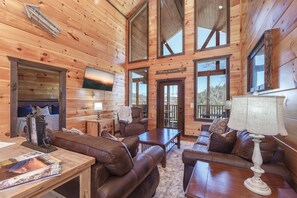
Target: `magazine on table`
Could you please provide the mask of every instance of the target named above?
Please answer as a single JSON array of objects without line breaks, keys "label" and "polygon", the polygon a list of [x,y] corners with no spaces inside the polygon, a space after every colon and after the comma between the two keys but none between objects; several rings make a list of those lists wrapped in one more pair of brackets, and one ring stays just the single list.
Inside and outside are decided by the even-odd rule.
[{"label": "magazine on table", "polygon": [[5,160],[0,162],[0,191],[4,190],[11,187],[30,182],[62,174],[61,173],[61,161],[57,159],[50,155],[36,151],[35,151],[13,158]]}]

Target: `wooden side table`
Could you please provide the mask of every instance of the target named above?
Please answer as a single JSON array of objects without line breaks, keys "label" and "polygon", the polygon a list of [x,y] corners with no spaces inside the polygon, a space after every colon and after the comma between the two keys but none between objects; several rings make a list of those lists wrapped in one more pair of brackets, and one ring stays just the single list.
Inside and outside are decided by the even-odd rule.
[{"label": "wooden side table", "polygon": [[[244,185],[244,180],[254,175],[250,169],[246,169],[213,162],[207,162],[197,161],[195,167],[193,171],[185,193],[187,198],[192,198],[197,197],[201,198],[208,197],[221,197],[236,198],[241,197],[248,198],[246,197],[259,198],[263,198],[263,196],[254,193],[248,190]],[[261,176],[262,180],[268,184],[272,191],[272,193],[268,198],[275,197],[283,197],[290,198],[297,197],[297,195],[287,182],[280,176],[274,174],[266,173]]]},{"label": "wooden side table", "polygon": [[[91,167],[95,162],[95,158],[77,153],[73,152],[61,148],[57,148],[59,149],[49,154],[58,159],[62,161],[62,170],[61,175],[47,178],[35,181],[28,183],[2,191],[0,191],[0,198],[14,198],[35,197],[39,197],[52,190],[75,178],[79,176],[80,198],[91,197]],[[27,139],[21,137],[17,137],[15,138],[11,138],[8,142],[16,143],[14,144],[0,149],[0,161],[15,157],[34,151],[34,150],[20,145]]]},{"label": "wooden side table", "polygon": [[94,120],[88,120],[86,125],[87,127],[87,134],[94,136],[100,136],[102,131],[105,130],[107,130],[110,134],[114,135],[115,133],[115,124],[114,119],[102,118],[104,119]]}]

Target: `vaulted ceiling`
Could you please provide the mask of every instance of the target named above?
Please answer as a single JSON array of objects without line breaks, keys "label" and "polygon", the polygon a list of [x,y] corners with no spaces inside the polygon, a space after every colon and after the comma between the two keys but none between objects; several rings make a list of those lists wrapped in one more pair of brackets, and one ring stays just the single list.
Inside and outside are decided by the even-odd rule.
[{"label": "vaulted ceiling", "polygon": [[147,0],[107,0],[110,4],[116,8],[119,12],[127,18],[130,18],[136,10],[142,6]]}]

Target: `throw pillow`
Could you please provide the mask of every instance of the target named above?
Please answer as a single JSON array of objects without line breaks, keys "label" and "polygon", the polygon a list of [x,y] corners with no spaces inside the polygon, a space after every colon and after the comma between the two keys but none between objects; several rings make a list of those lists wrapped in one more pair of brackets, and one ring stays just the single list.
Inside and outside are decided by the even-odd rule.
[{"label": "throw pillow", "polygon": [[62,128],[63,133],[64,132],[73,133],[80,135],[84,135],[84,133],[78,129],[74,128],[72,128],[69,130],[65,128]]},{"label": "throw pillow", "polygon": [[211,134],[209,139],[208,150],[210,151],[223,153],[230,154],[236,141],[236,130],[231,130],[233,131],[229,131],[229,132],[222,135],[217,133],[213,133]]},{"label": "throw pillow", "polygon": [[[237,140],[232,151],[232,153],[249,161],[252,161],[253,150],[254,148],[254,143],[249,135],[249,134],[250,133],[245,130],[243,131],[238,131],[237,136]],[[270,136],[265,136],[265,137],[260,144],[260,148],[263,161],[263,163],[267,163],[271,161],[273,157],[275,152],[277,151],[278,145],[276,141]]]},{"label": "throw pillow", "polygon": [[228,120],[227,118],[222,119],[218,118],[216,120],[215,118],[209,128],[209,130],[211,133],[215,133],[222,134],[226,132],[226,131]]},{"label": "throw pillow", "polygon": [[35,114],[40,115],[46,115],[44,116],[50,115],[49,107],[47,106],[46,106],[42,108],[38,106],[36,107],[37,113]]},{"label": "throw pillow", "polygon": [[30,105],[26,105],[28,106],[24,106],[18,107],[18,117],[25,117],[32,112],[32,106]]},{"label": "throw pillow", "polygon": [[52,108],[52,112],[50,113],[55,114],[59,114],[59,105],[52,105],[51,108]]},{"label": "throw pillow", "polygon": [[101,136],[115,141],[118,141],[118,139],[107,131],[105,130],[104,130],[101,132]]}]

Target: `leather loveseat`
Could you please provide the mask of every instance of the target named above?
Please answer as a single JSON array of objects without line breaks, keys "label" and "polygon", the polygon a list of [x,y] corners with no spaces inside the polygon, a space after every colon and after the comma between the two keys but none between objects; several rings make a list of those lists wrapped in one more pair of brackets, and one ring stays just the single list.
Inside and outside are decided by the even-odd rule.
[{"label": "leather loveseat", "polygon": [[[208,131],[210,125],[202,125],[201,130],[200,136],[199,136],[191,149],[186,149],[183,151],[182,158],[184,165],[184,171],[183,186],[185,191],[187,186],[196,162],[197,160],[201,161],[222,163],[228,165],[235,166],[243,168],[249,168],[253,166],[252,162],[237,155],[233,154],[234,150],[241,150],[245,156],[247,153],[252,157],[253,148],[253,144],[251,141],[251,139],[246,131],[236,131],[237,138],[233,148],[232,153],[228,154],[224,153],[209,151],[208,148],[208,143],[210,138],[211,132]],[[290,173],[284,164],[284,152],[278,146],[276,142],[275,152],[270,152],[272,146],[264,141],[271,141],[272,137],[266,137],[263,141],[261,144],[261,152],[263,159],[263,163],[261,167],[266,172],[276,174],[281,176],[290,184],[292,183]]]},{"label": "leather loveseat", "polygon": [[[158,146],[154,146],[142,153],[137,153],[137,149],[139,144],[139,137],[131,137],[125,138],[122,142],[113,140],[109,138],[99,137],[95,137],[87,135],[80,135],[62,132],[53,133],[53,143],[58,147],[90,156],[94,157],[96,159],[96,163],[91,168],[91,198],[112,198],[139,197],[148,198],[153,196],[159,183],[160,176],[157,165],[163,158],[163,152],[162,148]],[[78,190],[79,180],[75,179],[56,189],[55,190],[65,196],[73,198],[78,197],[79,193]]]}]

